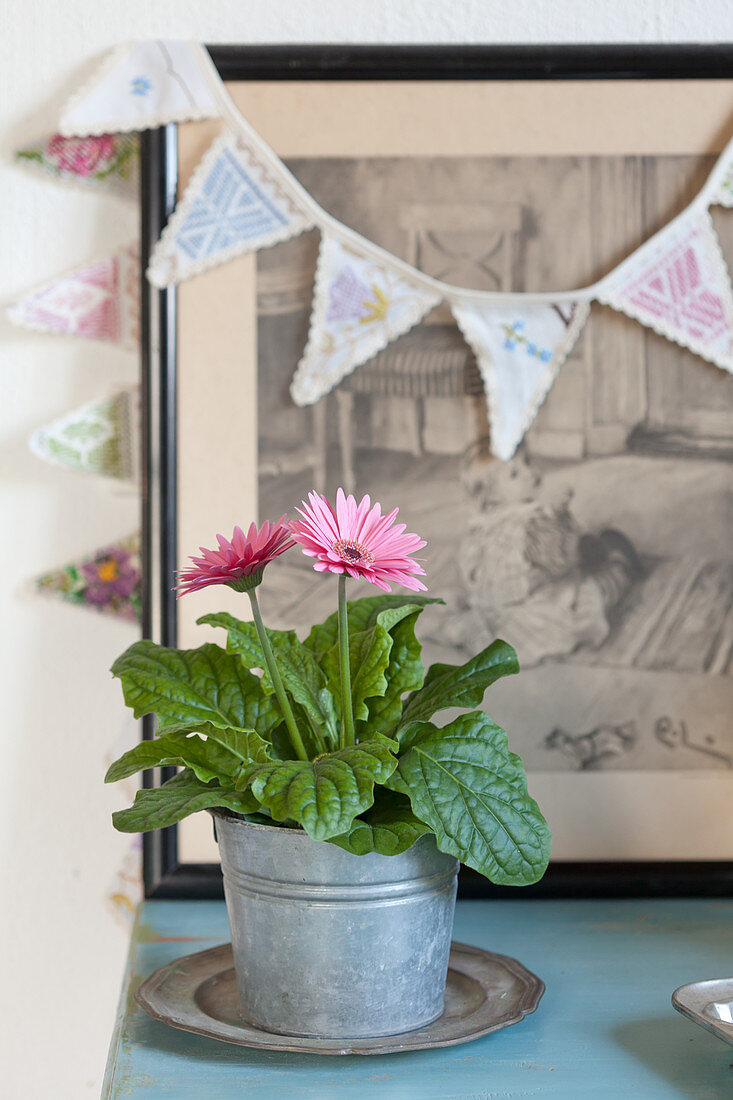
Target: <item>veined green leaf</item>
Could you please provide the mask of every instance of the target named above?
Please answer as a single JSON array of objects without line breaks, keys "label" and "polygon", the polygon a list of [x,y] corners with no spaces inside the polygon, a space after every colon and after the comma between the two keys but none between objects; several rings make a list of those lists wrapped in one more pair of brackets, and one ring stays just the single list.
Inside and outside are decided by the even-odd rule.
[{"label": "veined green leaf", "polygon": [[551,841],[550,831],[535,802],[527,792],[526,778],[520,758],[507,750],[506,733],[481,712],[472,712],[457,719],[441,730],[425,722],[419,736],[413,726],[413,745],[399,760],[399,774],[406,786],[415,814],[432,828],[440,849],[455,856],[497,884],[522,886],[535,882],[544,874],[549,860]]},{"label": "veined green leaf", "polygon": [[499,678],[520,671],[515,651],[505,642],[497,640],[463,665],[434,664],[428,670],[423,686],[408,698],[398,727],[392,733],[399,738],[401,730],[409,723],[429,720],[436,712],[449,707],[468,708],[480,705],[486,689]]},{"label": "veined green leaf", "polygon": [[132,807],[113,813],[113,826],[121,832],[143,832],[173,825],[185,817],[200,810],[221,806],[242,814],[248,814],[259,810],[259,804],[250,791],[238,791],[224,789],[217,782],[206,784],[197,779],[192,770],[187,768],[158,788],[139,790]]},{"label": "veined green leaf", "polygon": [[420,688],[423,682],[425,671],[421,656],[422,647],[415,634],[415,624],[420,612],[414,610],[391,628],[392,645],[387,666],[384,674],[387,686],[384,692],[370,697],[368,701],[368,715],[365,721],[357,726],[357,735],[359,739],[373,732],[390,731],[401,716],[404,693]]},{"label": "veined green leaf", "polygon": [[214,741],[209,742],[195,734],[191,736],[181,732],[165,734],[154,740],[144,741],[125,753],[109,767],[104,782],[115,782],[144,769],[160,766],[188,766],[202,782],[207,782],[213,779],[226,779],[234,775],[242,764],[242,759]]},{"label": "veined green leaf", "polygon": [[121,680],[125,701],[137,717],[150,713],[156,713],[160,732],[185,725],[191,728],[196,724],[207,723],[219,728],[254,729],[262,736],[282,720],[277,706],[263,691],[259,678],[248,671],[239,658],[210,643],[193,650],[183,650],[161,647],[147,639],[133,643],[113,664],[112,673]]},{"label": "veined green leaf", "polygon": [[[310,719],[332,739],[338,740],[338,731],[330,726],[331,718],[320,704],[319,693],[325,685],[325,677],[310,651],[303,646],[294,631],[267,630],[267,634],[286,690],[295,701],[302,706]],[[227,647],[229,651],[238,654],[247,667],[264,669],[261,684],[265,692],[271,693],[274,689],[266,669],[266,664],[254,623],[242,621],[227,613],[216,613],[203,616],[196,622],[226,629],[228,638]]]},{"label": "veined green leaf", "polygon": [[430,832],[430,828],[416,817],[412,811],[409,800],[382,788],[377,791],[374,805],[354,820],[348,832],[329,839],[329,843],[335,844],[356,855],[362,855],[374,852],[388,856],[397,855],[411,847],[420,836]]},{"label": "veined green leaf", "polygon": [[322,840],[344,833],[349,829],[355,816],[373,804],[375,783],[382,783],[394,770],[397,762],[392,750],[397,749],[397,743],[381,735],[320,757],[311,762],[288,760],[253,766],[245,771],[237,786],[249,788],[261,804],[268,809],[275,821],[290,819],[300,823],[313,839]]},{"label": "veined green leaf", "polygon": [[[393,642],[391,634],[376,622],[371,628],[349,634],[349,648],[352,704],[354,719],[359,720],[366,719],[370,713],[365,700],[370,697],[383,695],[389,684],[385,675]],[[339,647],[338,642],[322,657],[321,666],[327,678],[327,685],[334,699],[340,703],[340,670]]]},{"label": "veined green leaf", "polygon": [[[350,634],[366,631],[378,623],[386,630],[390,631],[406,616],[417,614],[430,604],[445,603],[442,599],[422,596],[410,593],[409,595],[387,594],[361,598],[347,603],[347,613]],[[334,612],[323,623],[313,626],[303,644],[320,660],[338,642],[338,613]]]},{"label": "veined green leaf", "polygon": [[[241,769],[242,765],[272,760],[272,746],[252,730],[224,730],[205,723],[194,726],[184,726],[163,734],[155,739],[142,742],[124,754],[109,767],[104,782],[115,782],[139,771],[158,766],[189,766],[200,781],[207,782],[216,779],[226,783]],[[205,740],[196,733],[206,734]]]}]

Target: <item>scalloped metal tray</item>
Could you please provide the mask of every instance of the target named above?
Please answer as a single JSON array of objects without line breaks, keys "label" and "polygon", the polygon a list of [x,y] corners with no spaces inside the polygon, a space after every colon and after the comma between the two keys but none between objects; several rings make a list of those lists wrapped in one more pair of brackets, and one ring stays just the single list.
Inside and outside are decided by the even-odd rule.
[{"label": "scalloped metal tray", "polygon": [[136,1000],[150,1016],[171,1026],[222,1041],[253,1048],[336,1055],[374,1055],[433,1048],[464,1043],[517,1023],[536,1009],[545,989],[544,983],[514,959],[453,941],[450,957],[444,1013],[438,1020],[418,1030],[391,1036],[363,1039],[318,1039],[278,1034],[259,1030],[242,1018],[236,989],[231,943],[178,959],[153,973],[136,991]]},{"label": "scalloped metal tray", "polygon": [[672,995],[672,1004],[677,1011],[733,1046],[733,978],[703,980],[679,987]]}]

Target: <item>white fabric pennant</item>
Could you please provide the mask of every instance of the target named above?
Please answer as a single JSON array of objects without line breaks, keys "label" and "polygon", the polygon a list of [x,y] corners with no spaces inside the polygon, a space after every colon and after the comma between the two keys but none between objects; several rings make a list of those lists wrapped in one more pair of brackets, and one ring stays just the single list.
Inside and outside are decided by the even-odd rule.
[{"label": "white fabric pennant", "polygon": [[138,349],[140,338],[140,285],[138,245],[131,245],[116,255],[78,269],[35,290],[7,308],[7,315],[12,322],[35,331],[73,335],[110,342],[131,350]]},{"label": "white fabric pennant", "polygon": [[54,465],[112,478],[137,481],[139,476],[140,440],[140,390],[136,387],[117,392],[111,397],[87,403],[36,431],[30,438],[30,449],[38,457]]},{"label": "white fabric pennant", "polygon": [[217,117],[219,112],[215,96],[207,77],[208,67],[198,62],[204,47],[197,43],[168,40],[132,43],[113,51],[89,82],[73,96],[65,106],[60,122],[60,131],[63,136],[79,136],[147,129],[181,121]]},{"label": "white fabric pennant", "polygon": [[733,296],[729,274],[707,209],[693,208],[665,227],[613,271],[598,287],[597,298],[724,369],[733,371]]},{"label": "white fabric pennant", "polygon": [[576,342],[589,313],[589,303],[565,301],[554,304],[516,302],[509,304],[452,303],[451,309],[458,325],[474,353],[486,390],[492,453],[503,460],[511,458],[537,413],[555,378],[558,370]]},{"label": "white fabric pennant", "polygon": [[162,287],[189,277],[247,252],[270,246],[301,232],[312,225],[296,204],[281,180],[270,170],[245,138],[228,131],[215,141],[197,167],[181,201],[153,251],[147,274],[152,284]]},{"label": "white fabric pennant", "polygon": [[358,366],[372,358],[390,342],[406,332],[421,320],[441,299],[439,295],[410,280],[390,267],[349,249],[333,238],[323,234],[320,248],[310,329],[305,352],[297,368],[291,387],[291,395],[298,406],[312,404],[331,390]]}]

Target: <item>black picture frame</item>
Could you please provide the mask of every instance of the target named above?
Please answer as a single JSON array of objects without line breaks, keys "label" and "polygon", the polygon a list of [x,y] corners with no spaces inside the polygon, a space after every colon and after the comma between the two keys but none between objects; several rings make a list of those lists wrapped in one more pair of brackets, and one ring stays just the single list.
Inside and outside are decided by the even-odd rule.
[{"label": "black picture frame", "polygon": [[[733,44],[654,46],[638,45],[490,46],[263,46],[207,45],[218,72],[224,80],[302,81],[307,80],[584,80],[733,79]],[[177,536],[176,290],[155,290],[144,277],[150,253],[175,206],[177,185],[177,135],[175,125],[141,133],[142,392],[143,429],[142,553],[143,569],[143,635],[164,645],[176,645],[177,630],[176,602],[173,591]],[[733,896],[733,861],[603,862],[554,862],[540,883],[518,891],[493,885],[464,867],[459,879],[459,897],[488,898],[723,896]],[[145,897],[160,899],[215,899],[224,897],[219,865],[178,862],[176,827],[144,834],[143,855]],[[144,774],[146,788],[171,776],[176,769],[157,769]],[[151,716],[143,720],[143,738],[154,736]]]}]

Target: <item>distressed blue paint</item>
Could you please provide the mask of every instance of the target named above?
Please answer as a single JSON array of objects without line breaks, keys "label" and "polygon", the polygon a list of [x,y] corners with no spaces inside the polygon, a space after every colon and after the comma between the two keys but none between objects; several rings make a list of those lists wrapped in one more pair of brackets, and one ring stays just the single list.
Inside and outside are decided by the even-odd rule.
[{"label": "distressed blue paint", "polygon": [[[559,1100],[691,1100],[716,1100],[733,1095],[730,1048],[674,1012],[669,1001],[673,988],[696,979],[733,974],[733,901],[665,900],[651,901],[460,902],[457,909],[454,938],[514,956],[544,979],[548,987],[537,1013],[511,1028],[459,1047],[379,1057],[325,1057],[245,1050],[173,1029],[152,1020],[128,998],[130,982],[123,988],[119,1025],[113,1038],[103,1099],[133,1096],[138,1100],[241,1100],[246,1097],[370,1100],[485,1100],[489,1098],[553,1097]],[[133,984],[175,958],[230,939],[223,902],[149,902],[142,905],[129,957]]]}]

